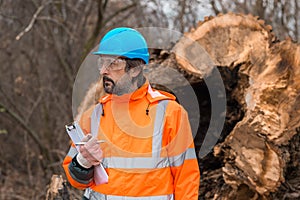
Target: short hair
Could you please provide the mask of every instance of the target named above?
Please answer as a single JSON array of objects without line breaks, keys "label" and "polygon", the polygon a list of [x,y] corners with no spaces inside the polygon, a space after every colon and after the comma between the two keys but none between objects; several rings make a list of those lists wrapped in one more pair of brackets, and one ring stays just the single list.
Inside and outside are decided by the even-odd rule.
[{"label": "short hair", "polygon": [[126,63],[125,70],[126,72],[130,70],[129,69],[137,67],[143,67],[145,65],[145,61],[141,59],[131,59],[127,58],[125,59]]},{"label": "short hair", "polygon": [[146,64],[144,60],[140,59],[132,59],[126,58],[125,61],[126,61],[125,72],[128,72],[130,69],[138,67],[140,68],[140,73],[135,77],[134,77],[132,81],[137,81],[137,84],[138,88],[142,86],[144,84],[145,80],[145,78],[143,74],[143,66]]}]

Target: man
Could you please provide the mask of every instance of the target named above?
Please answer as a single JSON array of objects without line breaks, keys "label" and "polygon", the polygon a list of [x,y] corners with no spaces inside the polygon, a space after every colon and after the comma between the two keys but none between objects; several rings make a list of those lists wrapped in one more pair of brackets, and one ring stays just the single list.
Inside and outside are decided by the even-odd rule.
[{"label": "man", "polygon": [[[145,40],[141,34],[132,28],[117,28],[108,32],[100,42],[98,51],[93,53],[98,56],[98,66],[103,79],[103,88],[107,94],[99,100],[99,104],[89,109],[83,114],[79,123],[86,135],[82,140],[87,143],[80,146],[79,152],[72,146],[63,163],[64,170],[71,185],[80,189],[90,188],[90,193],[85,197],[89,199],[164,200],[198,200],[198,194],[200,178],[199,170],[194,148],[193,140],[187,114],[185,110],[175,100],[174,96],[166,92],[153,90],[143,74],[143,66],[149,62],[148,48]],[[103,184],[95,184],[94,170],[101,163],[108,175],[108,182]],[[106,142],[99,144],[98,140],[103,140]],[[89,133],[96,133],[96,137]]]}]

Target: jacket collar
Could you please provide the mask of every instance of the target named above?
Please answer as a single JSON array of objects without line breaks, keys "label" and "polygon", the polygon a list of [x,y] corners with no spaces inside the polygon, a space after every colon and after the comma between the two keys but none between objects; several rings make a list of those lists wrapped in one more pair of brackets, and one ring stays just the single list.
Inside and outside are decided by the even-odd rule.
[{"label": "jacket collar", "polygon": [[126,94],[119,96],[112,94],[108,94],[99,99],[99,102],[103,104],[104,104],[109,101],[112,100],[119,102],[123,102],[134,101],[142,98],[145,96],[146,96],[150,103],[157,101],[166,99],[175,100],[175,97],[169,93],[156,90],[153,90],[151,86],[150,85],[148,80],[146,80],[146,82],[139,88],[132,93]]}]

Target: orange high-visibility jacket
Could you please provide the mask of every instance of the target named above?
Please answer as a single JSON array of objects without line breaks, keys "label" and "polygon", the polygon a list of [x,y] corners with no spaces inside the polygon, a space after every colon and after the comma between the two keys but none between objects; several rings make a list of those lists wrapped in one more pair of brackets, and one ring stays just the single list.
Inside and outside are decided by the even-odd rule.
[{"label": "orange high-visibility jacket", "polygon": [[193,139],[187,114],[183,107],[175,101],[175,97],[167,93],[160,91],[153,91],[147,81],[143,86],[131,94],[126,94],[121,96],[111,95],[107,95],[100,99],[100,103],[86,111],[82,116],[80,121],[80,125],[85,133],[89,133],[96,127],[91,127],[91,121],[95,113],[98,113],[97,125],[98,139],[107,141],[100,144],[104,154],[102,163],[109,177],[108,184],[96,185],[93,179],[93,168],[87,169],[80,166],[76,160],[77,151],[73,144],[63,162],[63,166],[70,184],[77,188],[81,189],[88,188],[92,189],[91,199],[109,199],[116,200],[120,199],[141,200],[197,200],[200,181],[200,174],[194,147]]}]

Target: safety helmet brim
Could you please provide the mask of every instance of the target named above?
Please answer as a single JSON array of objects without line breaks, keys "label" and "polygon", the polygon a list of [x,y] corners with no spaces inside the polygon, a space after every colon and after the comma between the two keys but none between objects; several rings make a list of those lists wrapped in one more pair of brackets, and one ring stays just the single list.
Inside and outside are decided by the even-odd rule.
[{"label": "safety helmet brim", "polygon": [[[92,52],[93,55],[99,55],[116,56],[120,56],[131,59],[135,59],[137,58],[135,53],[121,53],[111,52],[107,52],[95,51],[97,52]],[[146,64],[150,63],[149,62],[149,54],[139,54],[139,57],[138,58],[143,60],[145,63]]]},{"label": "safety helmet brim", "polygon": [[100,42],[97,52],[93,52],[94,55],[104,55],[121,56],[126,57],[130,59],[142,59],[147,65],[149,62],[149,56],[148,47],[146,41],[143,36],[139,32],[134,29],[125,27],[119,27],[121,28],[116,28],[110,31],[104,36]]}]

